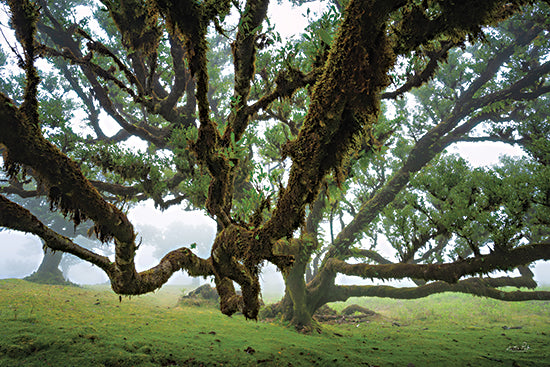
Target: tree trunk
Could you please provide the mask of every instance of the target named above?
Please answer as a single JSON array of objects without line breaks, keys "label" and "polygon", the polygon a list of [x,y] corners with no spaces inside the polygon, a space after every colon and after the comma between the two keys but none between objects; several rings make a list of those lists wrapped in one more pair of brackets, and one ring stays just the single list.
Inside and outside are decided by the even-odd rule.
[{"label": "tree trunk", "polygon": [[28,276],[23,279],[36,283],[47,284],[72,284],[64,278],[63,274],[59,268],[59,266],[63,256],[63,252],[58,251],[54,252],[50,250],[44,251],[44,256],[41,263],[39,267],[35,272]]},{"label": "tree trunk", "polygon": [[307,306],[307,300],[306,285],[304,277],[306,264],[304,263],[296,263],[288,272],[285,278],[285,284],[288,296],[289,296],[292,302],[292,316],[290,323],[299,331],[308,333],[313,330],[312,316]]}]

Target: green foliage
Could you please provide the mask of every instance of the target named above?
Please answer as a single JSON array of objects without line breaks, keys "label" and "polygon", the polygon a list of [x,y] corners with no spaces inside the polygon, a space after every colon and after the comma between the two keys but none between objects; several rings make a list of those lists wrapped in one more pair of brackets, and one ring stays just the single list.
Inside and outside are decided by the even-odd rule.
[{"label": "green foliage", "polygon": [[[415,104],[406,99],[394,101],[395,116],[400,119],[399,135],[393,138],[385,152],[384,165],[372,160],[362,171],[383,181],[399,168],[408,158],[412,147],[428,130],[453,118],[454,114],[473,105],[472,112],[465,120],[486,116],[479,128],[465,135],[456,137],[454,141],[495,141],[519,145],[527,156],[522,158],[502,158],[501,163],[495,167],[473,168],[460,158],[443,152],[411,179],[408,189],[400,193],[392,204],[385,208],[378,220],[379,226],[369,230],[370,236],[384,235],[393,247],[398,259],[416,262],[441,262],[497,249],[504,249],[547,238],[548,231],[543,217],[548,214],[548,180],[541,178],[548,174],[548,130],[546,96],[516,100],[519,90],[512,92],[527,75],[542,66],[550,49],[547,37],[538,36],[531,42],[518,43],[528,29],[539,29],[546,21],[541,14],[547,14],[548,8],[542,5],[486,31],[484,42],[465,44],[463,48],[450,52],[447,60],[429,83],[413,90]],[[404,74],[409,76],[428,62],[426,55],[416,54],[405,64]],[[542,79],[521,89],[522,94],[536,93],[546,82]],[[366,179],[355,179],[364,187],[373,187]],[[487,64],[495,65],[494,71],[488,72]],[[477,88],[474,93],[470,92],[473,84]],[[476,82],[477,77],[483,79],[483,83]],[[416,252],[414,259],[407,256]]]}]

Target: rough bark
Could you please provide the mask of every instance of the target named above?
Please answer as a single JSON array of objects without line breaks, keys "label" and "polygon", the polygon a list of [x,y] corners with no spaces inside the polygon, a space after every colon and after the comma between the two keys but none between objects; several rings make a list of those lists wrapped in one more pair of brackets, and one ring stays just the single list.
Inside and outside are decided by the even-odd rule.
[{"label": "rough bark", "polygon": [[327,270],[348,275],[359,276],[363,278],[392,279],[413,278],[427,280],[442,280],[449,283],[455,283],[462,277],[466,275],[487,274],[494,270],[510,270],[533,262],[540,259],[545,260],[550,260],[550,243],[536,243],[518,247],[508,251],[494,251],[487,255],[476,256],[452,263],[438,264],[408,264],[404,263],[375,265],[363,264],[348,264],[340,260],[332,259],[327,262]]}]

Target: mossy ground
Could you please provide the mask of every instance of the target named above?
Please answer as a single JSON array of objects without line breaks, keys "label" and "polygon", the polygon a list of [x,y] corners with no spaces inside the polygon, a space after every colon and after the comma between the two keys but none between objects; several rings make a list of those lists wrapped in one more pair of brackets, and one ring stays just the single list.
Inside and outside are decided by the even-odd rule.
[{"label": "mossy ground", "polygon": [[[550,366],[550,302],[507,303],[457,294],[438,295],[419,300],[405,301],[374,299],[350,300],[384,315],[367,323],[334,325],[324,325],[322,334],[302,335],[278,323],[245,321],[243,316],[226,317],[213,307],[174,307],[182,290],[168,287],[153,295],[119,299],[106,287],[81,288],[43,285],[13,279],[0,281],[0,366],[307,366],[490,366]],[[344,304],[336,304],[334,308],[343,308]]]}]

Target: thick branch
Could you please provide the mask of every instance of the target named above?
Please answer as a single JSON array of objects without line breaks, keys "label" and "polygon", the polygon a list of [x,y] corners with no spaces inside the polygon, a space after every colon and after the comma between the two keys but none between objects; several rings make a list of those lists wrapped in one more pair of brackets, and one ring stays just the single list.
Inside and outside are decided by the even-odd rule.
[{"label": "thick branch", "polygon": [[[322,74],[313,89],[310,106],[302,128],[297,139],[287,146],[287,153],[292,157],[293,162],[287,187],[281,191],[277,206],[270,221],[265,224],[261,234],[271,240],[291,235],[303,220],[306,205],[312,202],[317,196],[322,179],[332,169],[339,171],[343,157],[350,148],[353,138],[361,131],[376,121],[379,111],[378,93],[390,83],[386,73],[394,62],[394,56],[390,50],[384,27],[384,22],[393,5],[389,2],[372,4],[359,1],[351,1],[338,34],[332,46]],[[355,111],[361,111],[363,119],[359,122],[355,117]]]},{"label": "thick branch", "polygon": [[211,261],[208,259],[202,259],[193,254],[190,249],[183,247],[170,252],[162,258],[158,265],[148,270],[138,273],[134,273],[134,278],[129,278],[128,276],[116,271],[108,273],[111,282],[111,286],[114,291],[119,294],[132,295],[137,295],[151,292],[159,288],[168,281],[171,276],[176,272],[182,270],[186,270],[190,276],[207,276],[214,275]]},{"label": "thick branch", "polygon": [[[470,278],[451,284],[441,281],[429,283],[419,287],[406,287],[378,286],[374,285],[370,286],[337,286],[332,294],[330,301],[344,301],[351,297],[377,297],[397,299],[412,299],[423,298],[433,294],[448,292],[456,292],[465,293],[506,301],[548,300],[550,300],[550,292],[546,291],[502,291],[491,286],[490,279],[480,278]],[[521,283],[514,282],[514,278],[510,278],[510,286],[516,286],[521,287]]]},{"label": "thick branch", "polygon": [[327,261],[327,268],[332,271],[348,275],[353,275],[365,278],[392,279],[413,278],[427,280],[442,280],[451,283],[455,283],[462,277],[466,275],[486,274],[496,270],[507,270],[539,260],[550,260],[550,244],[536,243],[515,248],[508,251],[494,251],[487,255],[477,256],[452,263],[440,264],[404,264],[404,263],[381,265],[357,264],[348,264],[341,260],[331,259]]},{"label": "thick branch", "polygon": [[61,208],[64,213],[71,213],[77,225],[83,216],[92,219],[96,224],[96,231],[106,239],[112,236],[124,243],[133,243],[134,239],[133,228],[124,213],[111,204],[105,202],[99,193],[84,176],[77,165],[42,136],[37,121],[33,122],[22,116],[10,99],[0,93],[0,129],[3,133],[0,137],[0,142],[6,146],[8,151],[6,165],[9,172],[13,173],[17,166],[22,164],[33,168],[40,178],[47,186],[49,199]]},{"label": "thick branch", "polygon": [[47,227],[28,210],[0,195],[0,226],[23,232],[35,234],[44,240],[47,247],[53,250],[57,250],[70,253],[99,267],[108,273],[114,271],[114,265],[107,257],[99,255],[74,243],[68,238],[57,233]]},{"label": "thick branch", "polygon": [[0,195],[0,226],[36,235],[43,239],[46,246],[52,250],[70,253],[101,268],[109,276],[113,290],[119,294],[135,295],[147,293],[159,288],[177,271],[184,269],[192,276],[205,276],[214,275],[210,260],[202,259],[193,254],[188,248],[181,248],[170,252],[160,261],[158,265],[148,270],[139,273],[123,271],[108,259],[74,243],[68,238],[57,233],[48,228],[26,209]]}]

